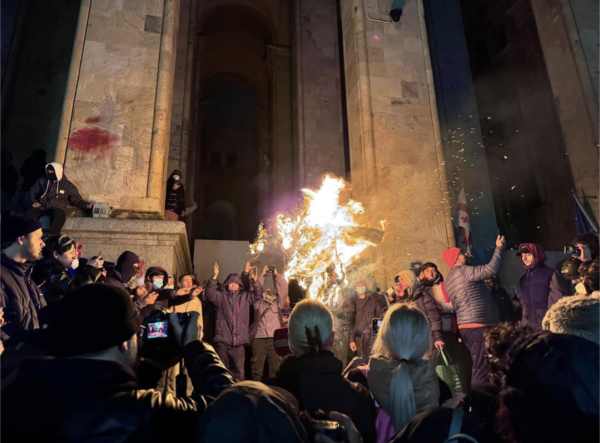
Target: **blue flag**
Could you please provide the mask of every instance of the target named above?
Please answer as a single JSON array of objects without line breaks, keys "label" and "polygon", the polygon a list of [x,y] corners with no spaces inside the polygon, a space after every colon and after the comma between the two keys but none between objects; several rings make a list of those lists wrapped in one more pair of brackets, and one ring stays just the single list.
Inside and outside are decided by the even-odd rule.
[{"label": "blue flag", "polygon": [[575,213],[575,226],[577,235],[588,234],[598,234],[598,230],[592,218],[588,214],[584,207],[579,201],[574,191],[573,194],[575,201],[574,209]]}]

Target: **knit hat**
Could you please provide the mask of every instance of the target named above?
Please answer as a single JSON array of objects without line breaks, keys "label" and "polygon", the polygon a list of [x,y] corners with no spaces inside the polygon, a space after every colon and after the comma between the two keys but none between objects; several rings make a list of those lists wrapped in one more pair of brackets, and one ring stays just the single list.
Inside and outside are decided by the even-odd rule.
[{"label": "knit hat", "polygon": [[456,248],[448,248],[443,251],[443,259],[446,264],[448,268],[452,268],[456,262],[461,252],[460,248],[454,247]]},{"label": "knit hat", "polygon": [[407,283],[408,281],[409,289],[411,294],[414,294],[414,290],[416,286],[418,281],[417,277],[413,271],[409,269],[401,271],[395,276],[394,280],[397,284],[397,282],[399,278],[403,278]]},{"label": "knit hat", "polygon": [[3,215],[1,225],[1,235],[2,245],[11,244],[18,238],[29,234],[42,228],[42,224],[37,220],[25,220],[21,217],[10,215]]},{"label": "knit hat", "polygon": [[48,329],[54,354],[61,356],[73,356],[98,352],[120,344],[130,339],[140,328],[141,320],[137,314],[129,294],[124,289],[110,285],[102,284],[91,284],[80,287],[74,291],[60,303],[50,319]]}]

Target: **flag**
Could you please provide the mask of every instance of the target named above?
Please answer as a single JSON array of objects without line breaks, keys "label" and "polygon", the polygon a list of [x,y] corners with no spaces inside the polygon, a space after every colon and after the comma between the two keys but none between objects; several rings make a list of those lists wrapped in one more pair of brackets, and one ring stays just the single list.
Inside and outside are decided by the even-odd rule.
[{"label": "flag", "polygon": [[575,191],[572,191],[572,193],[576,203],[574,204],[576,235],[587,234],[598,234],[598,229],[592,218],[588,214],[588,213],[577,197]]},{"label": "flag", "polygon": [[455,211],[455,218],[458,222],[457,246],[465,253],[470,254],[471,250],[472,241],[470,225],[470,219],[464,187],[459,196]]}]

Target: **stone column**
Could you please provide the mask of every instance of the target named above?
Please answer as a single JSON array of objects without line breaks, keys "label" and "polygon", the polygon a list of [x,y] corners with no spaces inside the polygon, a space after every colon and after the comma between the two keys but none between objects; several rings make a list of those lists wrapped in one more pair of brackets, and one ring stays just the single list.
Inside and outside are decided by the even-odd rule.
[{"label": "stone column", "polygon": [[[583,194],[597,198],[589,201],[598,220],[600,216],[598,194],[600,184],[598,170],[599,157],[598,144],[599,139],[598,102],[594,86],[589,75],[589,70],[581,44],[582,37],[574,26],[572,12],[566,3],[561,6],[560,0],[531,0],[550,81],[556,103],[556,107],[567,151],[576,190],[579,196]],[[597,37],[594,46],[597,57]],[[597,72],[597,65],[591,69]],[[597,16],[594,20],[597,26]]]},{"label": "stone column", "polygon": [[[497,226],[494,205],[480,125],[463,26],[459,0],[424,0],[433,64],[433,75],[435,79],[437,101],[440,119],[441,132],[447,139],[450,132],[468,133],[458,145],[447,140],[442,146],[447,160],[445,167],[448,177],[455,183],[451,188],[451,202],[455,203],[462,188],[468,196],[474,200],[469,206],[473,239],[472,251],[477,263],[487,263],[493,254],[497,232]],[[469,167],[460,167],[466,158]]]},{"label": "stone column", "polygon": [[88,16],[82,15],[80,19],[85,20],[85,37],[81,59],[73,58],[71,72],[69,90],[76,84],[71,113],[63,112],[63,119],[68,119],[68,140],[66,152],[65,169],[68,178],[76,184],[84,198],[99,202],[108,202],[114,209],[114,215],[121,217],[148,217],[160,218],[162,214],[168,154],[175,49],[177,34],[179,0],[138,0],[123,2],[93,1]]},{"label": "stone column", "polygon": [[273,169],[271,150],[269,144],[270,135],[269,126],[269,109],[260,105],[257,109],[258,127],[259,165],[260,170],[259,179],[259,202],[258,206],[261,212],[261,219],[265,219],[273,216],[274,188],[272,185],[273,181],[272,173]]},{"label": "stone column", "polygon": [[393,284],[392,278],[399,270],[407,268],[413,260],[433,261],[445,268],[441,259],[443,249],[454,244],[445,179],[441,173],[444,159],[440,148],[441,144],[422,0],[407,2],[400,23],[391,22],[387,11],[374,0],[366,0],[367,11],[364,0],[342,0],[341,4],[350,149],[353,196],[367,204],[370,222],[375,228],[379,219],[387,218],[390,223],[382,244],[375,249],[376,259],[374,270],[382,288]]},{"label": "stone column", "polygon": [[289,48],[272,45],[267,45],[267,67],[269,74],[271,93],[271,133],[273,172],[273,186],[276,191],[276,210],[282,210],[289,206],[289,199],[294,191],[294,156],[292,138],[292,99],[291,76],[291,61]]},{"label": "stone column", "polygon": [[294,146],[296,154],[297,176],[297,187],[316,187],[321,176],[328,172],[340,176],[345,176],[345,165],[342,114],[342,99],[336,0],[295,0],[293,11],[293,32],[294,124]]}]

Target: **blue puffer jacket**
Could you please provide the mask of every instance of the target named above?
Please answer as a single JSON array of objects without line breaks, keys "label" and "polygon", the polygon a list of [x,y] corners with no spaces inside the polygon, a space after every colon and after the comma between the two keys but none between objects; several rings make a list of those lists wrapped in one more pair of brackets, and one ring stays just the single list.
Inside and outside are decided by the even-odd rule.
[{"label": "blue puffer jacket", "polygon": [[484,280],[492,277],[500,272],[505,248],[496,248],[493,257],[488,264],[477,266],[456,266],[451,268],[445,281],[445,289],[456,312],[458,325],[473,323],[490,324],[498,323],[499,319],[498,311],[490,292],[485,284]]},{"label": "blue puffer jacket", "polygon": [[[207,284],[205,293],[207,300],[216,306],[216,323],[214,343],[223,343],[230,346],[237,346],[249,343],[249,325],[250,307],[262,299],[263,295],[263,288],[261,284],[255,280],[251,280],[251,290],[244,289],[243,283],[241,277],[236,274],[229,274],[222,287],[217,280],[211,279]],[[227,290],[229,283],[238,283],[239,289],[235,292]]]}]

